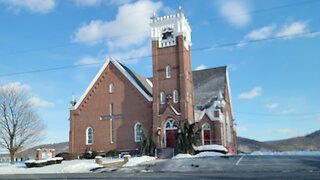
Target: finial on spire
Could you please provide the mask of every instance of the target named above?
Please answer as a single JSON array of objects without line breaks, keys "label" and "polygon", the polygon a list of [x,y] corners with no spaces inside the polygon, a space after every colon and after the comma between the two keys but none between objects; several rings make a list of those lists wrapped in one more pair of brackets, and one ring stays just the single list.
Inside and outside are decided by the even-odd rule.
[{"label": "finial on spire", "polygon": [[154,12],[150,19],[154,22],[156,19],[156,13]]},{"label": "finial on spire", "polygon": [[73,94],[70,102],[70,106],[73,107],[76,105],[76,99],[74,95]]},{"label": "finial on spire", "polygon": [[178,14],[183,15],[183,10],[181,6],[179,6]]}]

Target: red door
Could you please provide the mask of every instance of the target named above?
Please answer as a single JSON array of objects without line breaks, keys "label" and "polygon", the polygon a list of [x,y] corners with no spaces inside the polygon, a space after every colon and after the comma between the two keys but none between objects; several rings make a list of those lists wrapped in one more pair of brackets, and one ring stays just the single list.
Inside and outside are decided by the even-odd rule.
[{"label": "red door", "polygon": [[203,130],[204,145],[208,145],[211,144],[211,139],[210,130]]},{"label": "red door", "polygon": [[177,130],[166,130],[166,147],[171,147],[172,149],[175,145],[176,139],[175,140],[176,136]]}]

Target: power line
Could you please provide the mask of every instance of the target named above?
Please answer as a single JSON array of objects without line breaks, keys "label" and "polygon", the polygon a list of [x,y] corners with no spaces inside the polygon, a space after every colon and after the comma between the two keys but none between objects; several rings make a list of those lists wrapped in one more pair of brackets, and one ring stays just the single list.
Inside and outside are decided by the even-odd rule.
[{"label": "power line", "polygon": [[[54,71],[59,70],[76,68],[90,66],[95,65],[102,64],[105,62],[103,61],[99,61],[101,62],[89,63],[91,64],[76,65],[62,66],[49,68],[33,70],[20,72],[16,72],[10,73],[0,74],[0,77],[14,76],[17,75],[29,74],[43,72]],[[320,31],[311,31],[313,32],[308,32],[291,35],[286,35],[268,38],[257,40],[244,41],[240,43],[245,45],[250,44],[258,43],[268,41],[283,39],[288,38],[298,37],[305,36],[310,35],[308,36],[320,34]],[[230,42],[232,43],[218,44],[220,45],[201,47],[193,49],[192,48],[192,52],[211,50],[227,47],[232,47],[239,46],[239,42]],[[121,62],[136,60],[137,59],[143,59],[150,58],[153,56],[151,55],[145,55],[147,56],[141,56],[127,58],[119,59],[117,60]],[[156,55],[157,56],[162,56],[171,54],[175,54],[177,52],[173,52],[171,53],[164,53]],[[180,52],[178,52],[178,53],[182,53]]]},{"label": "power line", "polygon": [[[320,0],[308,0],[310,1],[305,1],[288,4],[277,6],[269,8],[251,11],[247,14],[252,14],[261,13],[274,10],[287,8],[297,6],[306,5],[308,4],[320,2]],[[50,49],[54,49],[71,46],[76,45],[73,43],[68,43],[66,44],[61,44],[45,47],[31,49],[13,52],[4,53],[0,53],[0,56],[5,56],[10,55],[27,53],[44,50]],[[118,35],[113,36],[110,38],[122,37],[127,36],[131,36],[139,34],[144,34],[150,32],[148,31],[139,31],[141,32],[126,33]],[[210,19],[212,20],[224,18],[220,16],[216,16],[216,17]],[[99,40],[91,40],[87,41],[84,42],[88,43],[92,42],[96,42]],[[242,14],[235,14],[237,15],[228,16],[231,17],[244,15]],[[190,23],[190,25],[194,24],[198,24],[199,22],[195,23]]]}]

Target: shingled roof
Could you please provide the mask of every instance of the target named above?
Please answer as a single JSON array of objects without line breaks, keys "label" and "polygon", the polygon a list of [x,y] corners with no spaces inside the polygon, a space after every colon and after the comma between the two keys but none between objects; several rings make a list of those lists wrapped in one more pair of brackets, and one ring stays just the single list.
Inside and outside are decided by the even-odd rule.
[{"label": "shingled roof", "polygon": [[219,94],[219,90],[224,96],[227,83],[227,68],[228,67],[224,66],[222,67],[212,68],[203,70],[193,71],[194,97],[195,95],[195,106],[205,106],[212,103],[218,96]]}]

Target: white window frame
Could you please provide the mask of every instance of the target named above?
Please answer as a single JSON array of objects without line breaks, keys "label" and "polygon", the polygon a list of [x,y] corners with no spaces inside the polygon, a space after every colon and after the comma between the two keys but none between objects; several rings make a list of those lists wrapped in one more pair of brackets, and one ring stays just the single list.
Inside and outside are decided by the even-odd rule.
[{"label": "white window frame", "polygon": [[160,100],[160,104],[165,104],[166,102],[166,93],[163,91],[160,92],[160,98],[159,96]]},{"label": "white window frame", "polygon": [[[142,132],[142,127],[141,122],[140,124],[139,122],[135,124],[134,129],[134,138],[135,142],[141,142]],[[137,128],[138,128],[139,125],[140,127],[140,132],[139,132]],[[138,133],[140,133],[140,138],[139,139]]]},{"label": "white window frame", "polygon": [[170,65],[167,65],[165,69],[166,77],[167,79],[171,78],[171,69]]},{"label": "white window frame", "polygon": [[109,85],[109,92],[110,94],[114,92],[114,85],[115,84],[111,83]]},{"label": "white window frame", "polygon": [[179,94],[177,90],[173,90],[173,101],[174,103],[178,103],[179,101]]},{"label": "white window frame", "polygon": [[[94,132],[92,127],[88,127],[86,130],[86,145],[92,145],[93,143],[93,137],[94,135],[93,134]],[[91,135],[91,142],[89,142],[89,138],[90,140],[89,136],[89,132],[90,128],[92,132]]]}]

